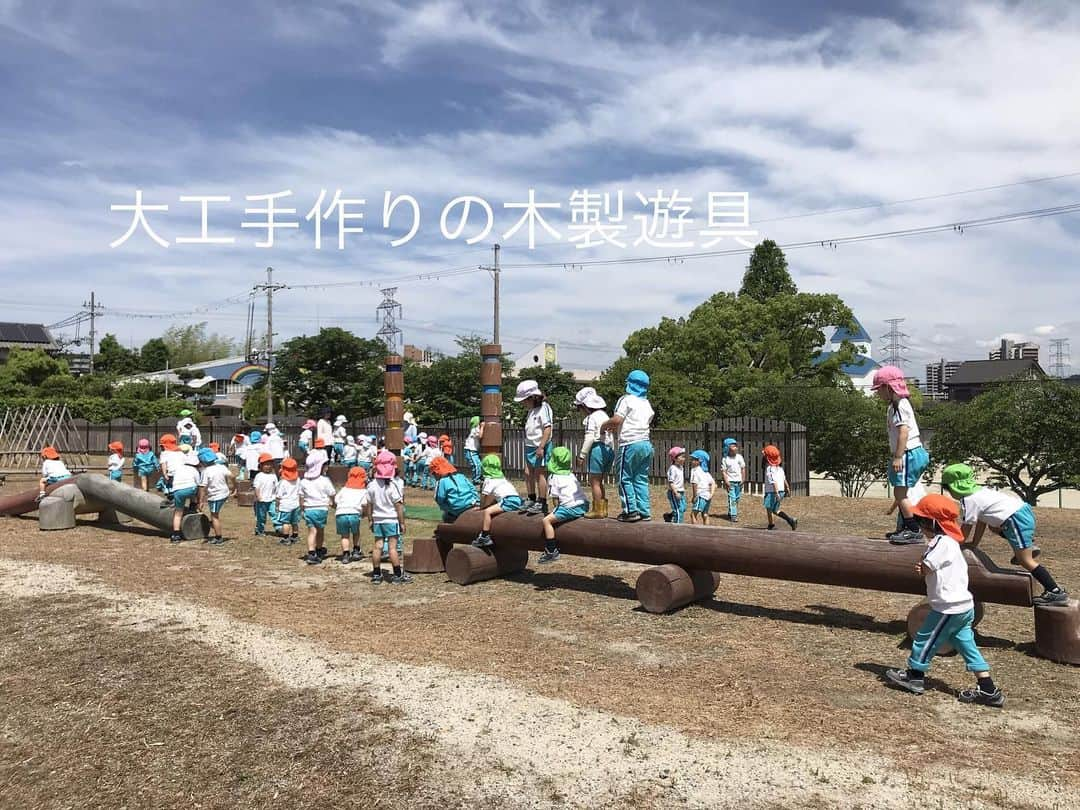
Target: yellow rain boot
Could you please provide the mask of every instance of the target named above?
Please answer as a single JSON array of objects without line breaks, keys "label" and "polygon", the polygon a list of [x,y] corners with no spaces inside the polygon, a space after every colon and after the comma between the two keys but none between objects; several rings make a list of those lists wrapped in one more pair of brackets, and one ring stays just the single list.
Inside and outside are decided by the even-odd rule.
[{"label": "yellow rain boot", "polygon": [[589,510],[584,517],[587,519],[603,519],[607,517],[607,502],[605,498],[592,503]]}]

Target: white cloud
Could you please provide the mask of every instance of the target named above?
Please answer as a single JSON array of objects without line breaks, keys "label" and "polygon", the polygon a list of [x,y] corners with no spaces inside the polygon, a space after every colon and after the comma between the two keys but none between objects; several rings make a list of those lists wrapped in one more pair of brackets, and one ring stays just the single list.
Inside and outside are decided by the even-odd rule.
[{"label": "white cloud", "polygon": [[1036,326],[1033,330],[1033,334],[1041,336],[1046,336],[1051,334],[1055,332],[1056,328],[1054,325],[1044,325],[1040,326]]}]

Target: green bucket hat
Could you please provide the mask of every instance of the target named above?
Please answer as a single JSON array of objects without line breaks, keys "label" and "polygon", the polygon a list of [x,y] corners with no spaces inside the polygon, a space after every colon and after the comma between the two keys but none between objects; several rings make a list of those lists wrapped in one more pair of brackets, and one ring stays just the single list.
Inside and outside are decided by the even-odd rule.
[{"label": "green bucket hat", "polygon": [[476,428],[480,423],[480,416],[474,416],[470,418],[470,429]]},{"label": "green bucket hat", "polygon": [[501,479],[505,477],[502,469],[500,456],[493,454],[488,454],[481,460],[481,469],[484,477],[492,479]]},{"label": "green bucket hat", "polygon": [[193,412],[189,409],[183,409],[179,412],[179,416],[184,417],[191,417]]},{"label": "green bucket hat", "polygon": [[956,463],[945,467],[942,473],[942,485],[956,496],[962,498],[970,495],[982,488],[976,481],[974,471],[968,464]]},{"label": "green bucket hat", "polygon": [[547,466],[549,472],[553,474],[566,474],[571,471],[572,457],[571,451],[567,447],[561,446],[553,449],[550,456]]}]

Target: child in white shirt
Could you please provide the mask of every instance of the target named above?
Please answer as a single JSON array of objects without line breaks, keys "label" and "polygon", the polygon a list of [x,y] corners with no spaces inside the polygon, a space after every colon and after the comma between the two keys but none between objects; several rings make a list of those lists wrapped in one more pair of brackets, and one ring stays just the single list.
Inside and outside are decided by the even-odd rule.
[{"label": "child in white shirt", "polygon": [[741,495],[746,473],[746,465],[744,457],[738,451],[737,441],[733,438],[726,438],[723,442],[723,452],[721,460],[721,468],[723,484],[728,496],[728,516],[731,522],[738,522],[738,505]]},{"label": "child in white shirt", "polygon": [[682,524],[686,509],[686,502],[684,468],[686,456],[685,449],[679,446],[670,448],[668,455],[671,463],[667,472],[667,495],[671,508],[671,512],[664,516],[666,521],[676,524]]},{"label": "child in white shirt", "polygon": [[786,514],[781,507],[787,488],[786,476],[782,467],[782,458],[779,449],[772,445],[767,445],[763,448],[762,453],[766,461],[764,496],[764,506],[767,512],[769,530],[775,530],[774,515],[782,518],[794,532],[797,528],[798,520]]},{"label": "child in white shirt", "polygon": [[343,465],[351,468],[356,466],[358,462],[358,453],[359,449],[355,437],[348,435],[346,437],[341,460]]},{"label": "child in white shirt", "polygon": [[43,460],[41,476],[39,484],[39,490],[38,501],[45,496],[47,486],[72,477],[70,472],[56,449],[50,446],[45,446],[40,453]]},{"label": "child in white shirt", "polygon": [[691,474],[690,479],[693,501],[691,513],[691,523],[699,522],[703,525],[708,525],[709,515],[709,510],[716,485],[715,480],[709,471],[710,456],[705,450],[696,450],[691,453]]},{"label": "child in white shirt", "polygon": [[527,492],[527,499],[521,514],[531,516],[548,513],[548,498],[547,463],[551,449],[553,418],[552,410],[538,384],[535,380],[523,380],[517,387],[514,400],[527,410],[524,424],[525,440],[525,464],[524,475]]},{"label": "child in white shirt", "polygon": [[649,487],[649,477],[653,456],[653,447],[650,440],[651,428],[655,413],[647,398],[650,381],[649,377],[643,370],[633,370],[627,377],[624,397],[620,397],[615,407],[614,415],[601,426],[601,431],[618,431],[618,483],[623,512],[616,518],[623,522],[651,521],[651,507]]},{"label": "child in white shirt", "polygon": [[108,477],[114,481],[122,482],[123,477],[124,455],[123,456],[124,448],[122,442],[115,441],[108,444],[108,449],[110,453],[107,458],[107,463]]},{"label": "child in white shirt", "polygon": [[193,451],[182,455],[183,463],[170,462],[172,480],[171,487],[171,495],[174,509],[172,531],[170,542],[177,543],[183,540],[181,529],[183,517],[186,513],[193,511],[197,508],[199,488],[201,484],[201,474],[199,468],[200,461],[196,453]]},{"label": "child in white shirt", "polygon": [[893,488],[894,498],[904,522],[904,528],[887,536],[891,543],[902,544],[923,542],[923,535],[911,511],[912,504],[907,491],[917,483],[930,462],[929,456],[921,441],[919,427],[909,398],[910,394],[902,370],[895,366],[887,365],[876,369],[871,389],[887,403],[887,425],[892,461],[888,474],[888,479]]},{"label": "child in white shirt", "polygon": [[493,543],[490,533],[493,518],[499,514],[519,511],[523,507],[523,502],[514,485],[506,479],[502,469],[500,456],[488,453],[481,462],[484,481],[481,491],[481,500],[480,507],[484,514],[481,531],[473,542],[474,547],[483,548],[491,547]]},{"label": "child in white shirt", "polygon": [[583,467],[589,477],[592,499],[592,507],[584,517],[590,519],[599,519],[608,517],[608,508],[604,483],[605,476],[610,473],[614,460],[614,439],[611,433],[602,431],[601,426],[609,420],[606,410],[606,401],[591,387],[584,387],[575,395],[575,407],[586,415],[583,424],[585,431],[582,446],[578,456],[579,468]]},{"label": "child in white shirt", "polygon": [[470,420],[470,429],[464,445],[464,455],[472,473],[472,482],[479,485],[483,478],[482,465],[480,454],[481,444],[483,433],[483,424],[478,416],[472,416]]},{"label": "child in white shirt", "polygon": [[300,483],[300,506],[304,520],[308,528],[308,552],[304,560],[308,565],[320,564],[327,554],[325,546],[325,530],[330,506],[334,503],[335,489],[331,481],[325,474],[326,463],[320,458],[309,454],[303,479]]},{"label": "child in white shirt", "polygon": [[253,505],[255,522],[255,536],[262,537],[266,535],[265,526],[267,519],[272,519],[278,481],[273,471],[273,457],[268,453],[263,453],[257,458],[258,464],[258,471],[252,480],[252,486],[255,496],[255,500]]},{"label": "child in white shirt", "polygon": [[346,483],[335,495],[335,522],[337,531],[340,538],[342,551],[339,561],[343,564],[362,560],[361,541],[361,520],[368,512],[370,499],[367,490],[367,477],[364,468],[354,466],[349,471]]},{"label": "child in white shirt", "polygon": [[372,555],[373,572],[372,583],[377,584],[383,582],[381,563],[382,555],[388,554],[393,570],[392,584],[404,584],[412,581],[411,577],[402,570],[401,557],[404,551],[404,483],[397,475],[397,459],[391,451],[383,450],[377,454],[374,466],[375,480],[368,486],[371,525],[375,540]]},{"label": "child in white shirt", "polygon": [[297,459],[289,457],[281,461],[280,476],[275,492],[274,526],[280,536],[278,541],[279,545],[291,545],[297,542],[300,522],[300,486]]},{"label": "child in white shirt", "polygon": [[197,451],[201,469],[200,504],[209,507],[212,535],[206,542],[213,545],[220,545],[225,541],[222,536],[220,514],[227,500],[235,491],[234,479],[227,466],[219,462],[217,454],[208,446]]},{"label": "child in white shirt", "polygon": [[571,470],[572,458],[571,450],[565,447],[557,447],[551,452],[547,467],[551,474],[548,480],[549,491],[558,504],[555,510],[543,517],[543,528],[545,540],[545,552],[540,555],[538,562],[542,564],[555,562],[560,558],[560,552],[556,541],[555,526],[581,518],[586,514],[589,504],[578,480]]}]

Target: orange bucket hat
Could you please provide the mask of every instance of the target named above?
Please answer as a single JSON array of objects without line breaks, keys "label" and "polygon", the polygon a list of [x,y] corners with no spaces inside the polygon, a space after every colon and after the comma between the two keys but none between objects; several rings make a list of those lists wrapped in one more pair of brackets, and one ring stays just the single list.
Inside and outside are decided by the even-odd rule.
[{"label": "orange bucket hat", "polygon": [[349,471],[345,487],[356,489],[364,489],[368,485],[366,472],[363,467],[352,467]]},{"label": "orange bucket hat", "polygon": [[917,504],[912,508],[912,512],[917,516],[934,520],[944,534],[959,542],[963,543],[963,533],[957,522],[959,515],[959,505],[951,498],[942,494],[928,494],[919,500]]},{"label": "orange bucket hat", "polygon": [[273,461],[273,456],[268,453],[263,453],[258,456],[258,463],[261,465],[265,463]]},{"label": "orange bucket hat", "polygon": [[56,460],[60,458],[60,456],[57,450],[51,446],[46,446],[41,451],[41,458],[49,460]]},{"label": "orange bucket hat", "polygon": [[168,450],[175,450],[177,447],[177,440],[174,434],[163,434],[159,440],[159,445]]},{"label": "orange bucket hat", "polygon": [[322,438],[316,438],[313,445],[315,449],[320,449],[325,448],[325,440]]},{"label": "orange bucket hat", "polygon": [[298,465],[296,459],[290,457],[283,460],[280,467],[281,472],[281,476],[284,480],[291,481],[297,480],[298,476]]},{"label": "orange bucket hat", "polygon": [[779,466],[782,462],[781,451],[773,445],[766,445],[762,451],[763,455],[770,466]]},{"label": "orange bucket hat", "polygon": [[457,472],[457,469],[445,458],[440,456],[435,458],[430,461],[429,466],[430,471],[435,475],[440,476],[445,476]]},{"label": "orange bucket hat", "polygon": [[124,447],[122,442],[118,441],[114,441],[107,445],[107,449],[117,453],[123,453]]}]

